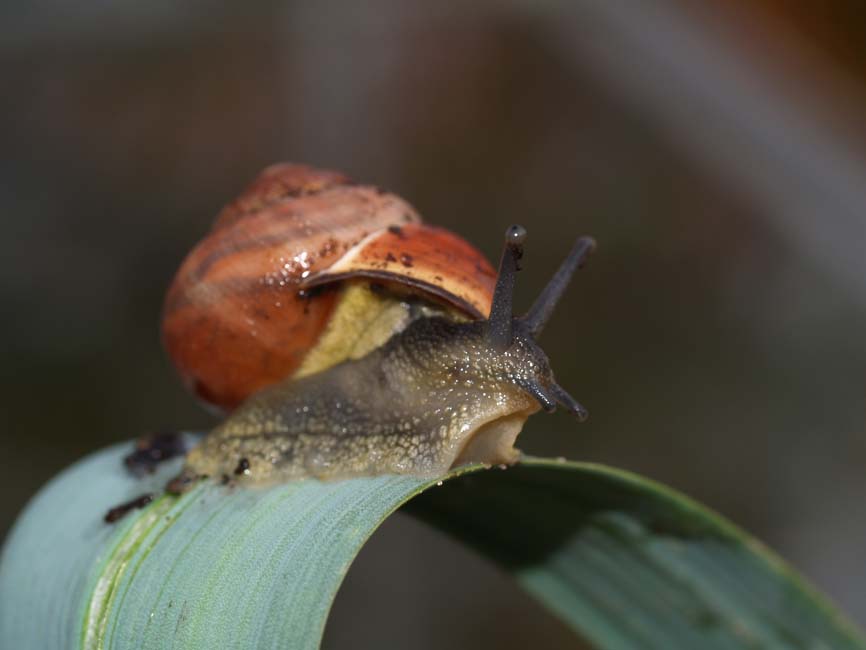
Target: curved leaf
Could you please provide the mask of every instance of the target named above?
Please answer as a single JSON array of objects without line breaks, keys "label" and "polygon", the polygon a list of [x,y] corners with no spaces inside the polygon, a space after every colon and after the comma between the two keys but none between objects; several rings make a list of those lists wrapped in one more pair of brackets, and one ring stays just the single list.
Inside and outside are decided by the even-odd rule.
[{"label": "curved leaf", "polygon": [[408,509],[482,551],[513,573],[520,583],[576,630],[602,648],[865,648],[866,643],[846,619],[774,554],[721,517],[671,489],[628,472],[591,464],[527,458],[518,466],[506,472],[484,472],[448,482],[443,489],[428,491],[410,503]]},{"label": "curved leaf", "polygon": [[527,590],[600,648],[866,648],[856,631],[773,555],[726,522],[691,501],[663,487],[630,474],[593,465],[530,459],[506,471],[464,468],[441,485],[409,477],[388,476],[329,483],[305,481],[255,491],[204,483],[181,497],[164,496],[112,526],[101,522],[106,508],[160,486],[178,468],[175,462],[144,483],[126,474],[120,460],[129,447],[122,445],[94,454],[55,478],[29,505],[8,538],[0,563],[0,646],[20,648],[318,648],[331,602],[355,554],[385,517],[414,496],[408,510],[475,546],[511,571]]}]

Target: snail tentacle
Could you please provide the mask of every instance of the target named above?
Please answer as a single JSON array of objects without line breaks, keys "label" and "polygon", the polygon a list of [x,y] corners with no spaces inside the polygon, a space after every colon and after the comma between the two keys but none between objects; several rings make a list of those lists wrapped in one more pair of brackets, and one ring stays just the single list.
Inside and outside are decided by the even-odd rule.
[{"label": "snail tentacle", "polygon": [[556,306],[569,284],[576,270],[582,267],[588,257],[595,249],[596,243],[593,238],[584,236],[577,239],[571,251],[530,309],[522,318],[523,322],[527,325],[533,336],[539,335],[550,318]]},{"label": "snail tentacle", "polygon": [[567,392],[560,386],[554,382],[550,388],[556,401],[574,415],[582,422],[588,418],[588,411]]},{"label": "snail tentacle", "polygon": [[512,325],[513,317],[513,295],[516,273],[519,269],[519,262],[523,254],[523,244],[527,234],[524,227],[517,225],[513,225],[505,232],[505,243],[503,249],[490,312],[487,323],[486,331],[487,339],[495,349],[502,351],[510,347],[513,341]]}]

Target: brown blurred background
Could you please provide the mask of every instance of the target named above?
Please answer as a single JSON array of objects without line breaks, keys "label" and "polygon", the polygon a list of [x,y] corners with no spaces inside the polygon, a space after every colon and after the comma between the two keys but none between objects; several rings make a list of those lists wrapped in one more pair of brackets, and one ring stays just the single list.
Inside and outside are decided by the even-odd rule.
[{"label": "brown blurred background", "polygon": [[[0,452],[3,458],[0,537],[37,488],[66,465],[95,449],[158,428],[206,429],[213,421],[182,389],[161,350],[157,328],[162,296],[177,265],[223,204],[271,161],[293,160],[331,167],[402,194],[430,220],[462,233],[495,259],[504,226],[514,221],[528,225],[530,237],[518,304],[528,305],[577,234],[593,234],[601,245],[542,339],[561,382],[591,410],[591,420],[580,426],[564,414],[534,417],[520,441],[524,450],[621,466],[664,481],[713,506],[778,549],[864,625],[866,621],[866,350],[861,342],[866,322],[866,9],[855,1],[701,3],[584,0],[573,2],[426,3],[379,0],[368,3],[233,3],[226,0],[64,3],[59,0],[7,0],[0,8],[0,145],[0,301]],[[326,634],[326,647],[526,647],[573,647],[570,635],[489,565],[406,517],[396,517],[373,539],[350,574]]]}]

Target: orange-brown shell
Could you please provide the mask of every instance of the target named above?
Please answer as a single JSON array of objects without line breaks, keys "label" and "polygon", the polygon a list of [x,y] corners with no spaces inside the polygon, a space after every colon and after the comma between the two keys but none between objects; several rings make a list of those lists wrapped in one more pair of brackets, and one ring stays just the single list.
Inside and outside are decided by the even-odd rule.
[{"label": "orange-brown shell", "polygon": [[465,240],[445,229],[418,223],[411,223],[404,226],[394,226],[367,238],[326,269],[311,276],[307,282],[307,286],[316,286],[351,277],[364,277],[380,281],[386,284],[394,283],[422,292],[439,301],[457,307],[466,314],[476,318],[485,318],[489,313],[496,273],[484,256]]},{"label": "orange-brown shell", "polygon": [[473,318],[488,315],[496,273],[484,257],[461,238],[443,229],[422,225],[417,211],[399,197],[370,186],[355,185],[341,174],[291,163],[269,166],[238,199],[222,210],[209,234],[188,254],[175,278],[165,301],[162,329],[165,346],[188,387],[204,401],[229,411],[257,390],[292,375],[317,340],[335,307],[338,294],[328,289],[331,283],[354,277],[373,277],[384,283],[398,283],[457,307]]}]

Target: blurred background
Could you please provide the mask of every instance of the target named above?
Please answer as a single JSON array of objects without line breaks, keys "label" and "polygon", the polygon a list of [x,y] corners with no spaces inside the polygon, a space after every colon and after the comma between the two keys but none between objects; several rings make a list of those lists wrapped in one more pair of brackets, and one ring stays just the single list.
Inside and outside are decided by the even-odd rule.
[{"label": "blurred background", "polygon": [[[601,246],[541,339],[561,381],[592,413],[583,426],[563,414],[532,418],[519,444],[525,451],[601,462],[649,475],[711,505],[774,547],[842,605],[859,624],[866,624],[866,350],[861,342],[866,320],[866,11],[859,1],[690,2],[615,0],[477,2],[467,5],[379,0],[370,3],[228,2],[6,0],[0,7],[0,66],[4,89],[0,109],[0,371],[1,537],[32,494],[58,471],[93,450],[159,428],[205,429],[214,422],[184,391],[161,349],[158,325],[162,297],[179,262],[220,210],[267,164],[288,159],[338,169],[407,197],[428,220],[459,231],[495,260],[505,225],[520,221],[531,231],[517,302],[527,306],[578,234],[593,234]],[[568,632],[488,564],[406,516],[391,518],[362,553],[338,598],[325,647],[520,648],[543,637],[546,647],[574,647]]]}]

